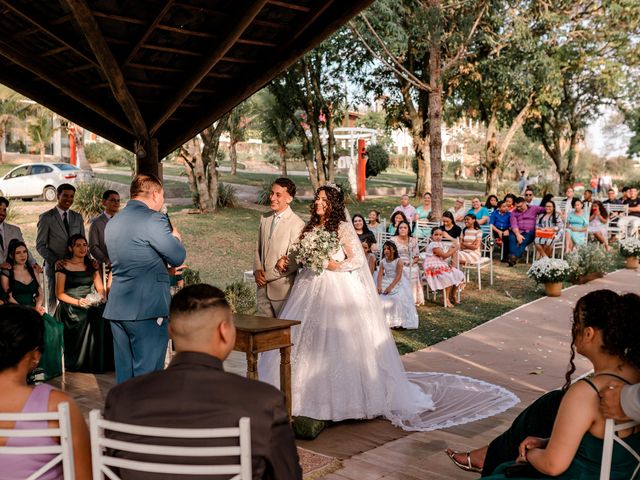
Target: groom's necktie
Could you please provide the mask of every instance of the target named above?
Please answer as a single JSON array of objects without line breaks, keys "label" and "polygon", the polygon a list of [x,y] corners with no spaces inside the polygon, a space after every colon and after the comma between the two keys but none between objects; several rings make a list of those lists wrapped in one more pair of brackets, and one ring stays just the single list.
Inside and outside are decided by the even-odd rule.
[{"label": "groom's necktie", "polygon": [[271,224],[269,238],[271,238],[280,219],[280,215],[274,214]]}]

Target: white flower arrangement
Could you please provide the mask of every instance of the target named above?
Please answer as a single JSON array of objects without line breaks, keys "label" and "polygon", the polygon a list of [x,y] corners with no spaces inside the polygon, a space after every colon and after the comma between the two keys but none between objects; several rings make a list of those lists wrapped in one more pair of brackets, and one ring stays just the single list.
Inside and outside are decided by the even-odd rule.
[{"label": "white flower arrangement", "polygon": [[570,267],[567,261],[559,259],[545,257],[534,262],[528,271],[527,276],[533,279],[538,283],[546,283],[561,282],[566,280],[569,278],[571,271]]},{"label": "white flower arrangement", "polygon": [[626,258],[633,257],[640,257],[640,240],[633,238],[627,238],[619,241],[619,249],[620,255]]},{"label": "white flower arrangement", "polygon": [[296,260],[303,266],[310,269],[317,275],[321,274],[327,266],[330,258],[330,254],[339,247],[339,241],[336,232],[329,232],[322,227],[318,227],[304,234],[295,247],[296,253]]}]

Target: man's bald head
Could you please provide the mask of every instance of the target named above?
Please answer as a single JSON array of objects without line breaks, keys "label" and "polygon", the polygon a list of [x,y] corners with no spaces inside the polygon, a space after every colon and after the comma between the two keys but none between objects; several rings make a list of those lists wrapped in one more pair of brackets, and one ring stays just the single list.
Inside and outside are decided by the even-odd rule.
[{"label": "man's bald head", "polygon": [[232,313],[223,293],[220,289],[206,284],[198,284],[186,287],[179,291],[173,298],[171,304],[169,330],[176,352],[186,351],[207,353],[223,360],[228,356],[235,343],[235,327],[233,323]]}]

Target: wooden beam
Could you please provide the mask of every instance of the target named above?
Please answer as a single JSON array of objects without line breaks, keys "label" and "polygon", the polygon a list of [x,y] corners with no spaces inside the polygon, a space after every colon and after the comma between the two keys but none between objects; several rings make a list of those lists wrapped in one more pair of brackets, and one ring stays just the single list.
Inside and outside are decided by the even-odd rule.
[{"label": "wooden beam", "polygon": [[144,25],[146,21],[138,19],[124,16],[120,15],[97,11],[94,10],[92,14],[96,17],[117,21],[125,23],[130,23],[140,25]]},{"label": "wooden beam", "polygon": [[54,39],[57,42],[65,46],[87,62],[97,66],[97,64],[93,58],[91,58],[77,48],[73,43],[73,42],[64,38],[47,26],[45,21],[37,18],[33,11],[25,12],[8,0],[0,0],[0,3],[3,5],[16,15],[25,20],[33,25],[43,33]]},{"label": "wooden beam", "polygon": [[132,132],[131,127],[125,123],[114,114],[98,103],[95,96],[86,93],[86,88],[76,83],[72,77],[59,75],[54,69],[49,70],[38,58],[27,56],[18,51],[5,42],[0,40],[0,54],[58,89],[64,94],[85,105],[90,109],[103,116],[115,125],[127,132]]},{"label": "wooden beam", "polygon": [[298,11],[305,12],[305,13],[310,11],[310,9],[311,8],[300,5],[286,2],[277,0],[270,0],[267,2],[271,5],[273,5],[292,10]]},{"label": "wooden beam", "polygon": [[237,22],[227,34],[221,42],[216,42],[206,60],[199,66],[191,77],[187,79],[174,95],[172,100],[168,104],[163,114],[154,121],[150,131],[153,136],[158,129],[167,119],[171,117],[180,104],[186,99],[189,94],[204,78],[219,61],[226,55],[236,42],[243,34],[265,5],[268,0],[254,0],[250,7],[245,10]]},{"label": "wooden beam", "polygon": [[74,15],[75,19],[88,42],[97,60],[102,68],[102,72],[111,86],[111,91],[123,110],[131,125],[136,136],[141,139],[149,139],[149,133],[145,121],[135,100],[129,91],[121,71],[109,47],[102,34],[95,18],[85,0],[63,0]]},{"label": "wooden beam", "polygon": [[238,45],[239,44],[255,46],[268,47],[277,47],[276,43],[250,39],[242,39],[242,38],[237,41]]},{"label": "wooden beam", "polygon": [[215,38],[215,36],[209,33],[182,28],[163,24],[159,24],[156,29],[160,30],[167,31],[184,35],[205,38]]},{"label": "wooden beam", "polygon": [[141,47],[146,41],[153,32],[157,26],[164,17],[172,7],[173,1],[169,0],[164,3],[164,4],[160,10],[156,15],[151,23],[147,27],[145,31],[135,44],[125,59],[123,63],[123,67],[128,65],[135,56],[139,51]]},{"label": "wooden beam", "polygon": [[69,47],[63,45],[63,46],[58,47],[44,52],[39,55],[40,57],[44,58],[50,56],[56,55],[62,52],[70,50],[69,49]]},{"label": "wooden beam", "polygon": [[[230,13],[214,10],[209,8],[196,5],[187,4],[182,2],[174,2],[174,6],[195,11],[206,14],[211,16],[215,16],[224,19],[230,19],[231,17]],[[273,22],[259,19],[255,19],[252,24],[265,27],[272,29],[282,29],[286,27],[286,25],[282,23]]]},{"label": "wooden beam", "polygon": [[82,71],[89,70],[95,68],[94,65],[90,64],[86,64],[75,67],[69,68],[65,70],[65,73],[74,73]]},{"label": "wooden beam", "polygon": [[129,68],[132,68],[152,71],[156,71],[172,73],[179,73],[183,71],[173,67],[169,67],[154,65],[135,63],[130,63],[126,66]]},{"label": "wooden beam", "polygon": [[237,57],[224,56],[219,60],[222,61],[231,63],[248,64],[253,64],[258,63],[257,60],[248,59]]},{"label": "wooden beam", "polygon": [[141,48],[160,51],[171,53],[175,53],[180,55],[200,57],[204,55],[200,53],[182,49],[157,45],[147,44],[143,44]]}]

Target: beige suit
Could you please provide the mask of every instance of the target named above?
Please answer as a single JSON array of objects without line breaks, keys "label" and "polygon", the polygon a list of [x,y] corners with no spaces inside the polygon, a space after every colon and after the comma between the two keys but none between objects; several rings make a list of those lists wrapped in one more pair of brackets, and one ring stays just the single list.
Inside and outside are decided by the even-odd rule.
[{"label": "beige suit", "polygon": [[[267,283],[265,287],[258,287],[257,296],[258,315],[276,317],[288,295],[294,281],[297,268],[292,249],[293,245],[297,241],[304,226],[304,221],[289,208],[282,213],[280,219],[270,235],[274,212],[270,212],[261,216],[258,240],[255,252],[254,271],[264,270]],[[289,256],[289,266],[286,272],[282,273],[276,269],[276,264],[282,256]]]}]

